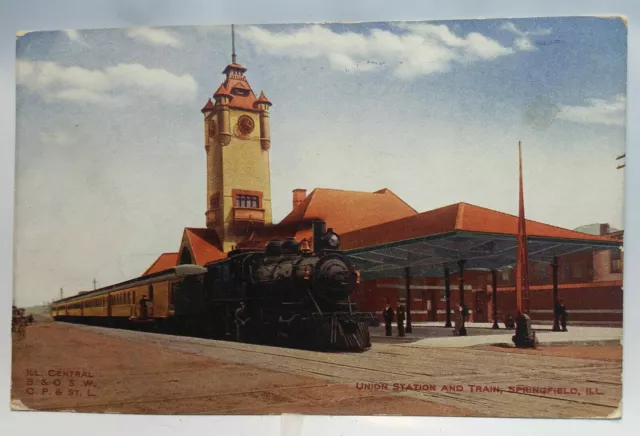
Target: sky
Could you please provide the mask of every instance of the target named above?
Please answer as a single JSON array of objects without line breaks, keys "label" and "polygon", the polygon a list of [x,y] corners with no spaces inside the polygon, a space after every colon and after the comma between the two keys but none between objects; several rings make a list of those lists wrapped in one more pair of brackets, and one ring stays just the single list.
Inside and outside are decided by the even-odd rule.
[{"label": "sky", "polygon": [[[617,18],[560,18],[393,23],[236,26],[237,60],[248,68],[246,75],[256,94],[263,90],[271,102],[271,168],[273,213],[276,223],[291,210],[292,189],[318,187],[368,191],[389,188],[420,212],[463,201],[509,213],[517,214],[517,142],[522,140],[527,218],[567,228],[599,222],[623,229],[623,171],[617,170],[615,158],[624,152],[626,112],[626,26]],[[62,286],[65,297],[93,287],[93,279],[103,286],[138,276],[162,253],[178,250],[183,228],[205,226],[206,174],[201,108],[225,77],[220,73],[231,60],[230,26],[140,28],[26,33],[17,39],[17,94],[15,228],[15,295],[18,305],[38,304],[57,297]]]}]

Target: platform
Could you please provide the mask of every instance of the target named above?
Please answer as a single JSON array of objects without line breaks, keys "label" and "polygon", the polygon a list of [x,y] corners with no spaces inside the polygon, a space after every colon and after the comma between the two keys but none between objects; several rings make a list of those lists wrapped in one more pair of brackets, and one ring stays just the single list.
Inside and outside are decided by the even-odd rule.
[{"label": "platform", "polygon": [[[411,346],[424,347],[453,348],[461,348],[482,345],[496,345],[513,346],[512,337],[516,331],[505,329],[503,324],[500,329],[492,329],[492,323],[470,323],[466,325],[468,336],[453,336],[453,328],[444,328],[441,322],[421,322],[412,324],[413,332],[401,338],[397,336],[397,328],[394,324],[394,336],[388,337],[384,335],[384,326],[372,330],[372,342],[398,343]],[[540,345],[587,345],[622,344],[622,328],[610,327],[569,326],[567,332],[552,332],[552,325],[542,325],[534,324],[533,327],[536,332]]]}]

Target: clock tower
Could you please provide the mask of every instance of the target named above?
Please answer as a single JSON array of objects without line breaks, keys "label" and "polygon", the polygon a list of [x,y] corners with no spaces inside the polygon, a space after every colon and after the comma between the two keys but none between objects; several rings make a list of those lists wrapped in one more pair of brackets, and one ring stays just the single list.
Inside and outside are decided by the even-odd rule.
[{"label": "clock tower", "polygon": [[206,227],[216,231],[223,251],[228,252],[245,239],[256,229],[272,222],[271,204],[269,151],[270,147],[269,116],[269,108],[271,104],[262,91],[257,98],[244,74],[248,70],[236,62],[234,31],[232,25],[232,62],[224,69],[225,79],[203,108],[205,145],[207,170],[207,192]]}]

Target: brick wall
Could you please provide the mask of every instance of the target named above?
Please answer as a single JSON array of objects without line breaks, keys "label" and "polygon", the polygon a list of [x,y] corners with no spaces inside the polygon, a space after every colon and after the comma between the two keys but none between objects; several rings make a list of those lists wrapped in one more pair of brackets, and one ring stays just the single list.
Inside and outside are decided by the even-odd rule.
[{"label": "brick wall", "polygon": [[[559,297],[567,307],[570,322],[618,325],[622,322],[622,285],[620,281],[597,283],[567,283],[559,285]],[[445,322],[444,279],[418,279],[411,281],[411,292],[412,322],[434,321]],[[406,302],[404,279],[391,278],[374,281],[364,281],[351,300],[358,304],[358,310],[377,313],[380,317],[387,301],[395,308],[398,300]],[[490,274],[470,270],[465,276],[465,287],[464,298],[472,313],[472,320],[478,322],[492,322],[492,295],[490,283]],[[550,284],[534,286],[530,290],[531,316],[534,321],[551,321],[553,317],[553,290]],[[501,323],[509,313],[515,317],[516,296],[514,287],[498,287],[498,318]],[[451,276],[451,308],[454,309],[459,303],[459,290],[457,277]]]}]

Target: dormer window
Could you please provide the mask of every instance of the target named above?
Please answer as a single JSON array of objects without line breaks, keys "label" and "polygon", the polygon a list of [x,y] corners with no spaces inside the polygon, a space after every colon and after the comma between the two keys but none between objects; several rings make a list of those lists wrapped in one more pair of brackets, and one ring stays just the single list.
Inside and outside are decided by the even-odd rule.
[{"label": "dormer window", "polygon": [[250,94],[250,90],[246,89],[238,88],[233,88],[231,92],[232,95],[244,96],[248,96]]}]

